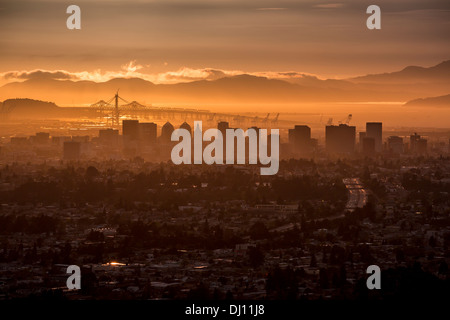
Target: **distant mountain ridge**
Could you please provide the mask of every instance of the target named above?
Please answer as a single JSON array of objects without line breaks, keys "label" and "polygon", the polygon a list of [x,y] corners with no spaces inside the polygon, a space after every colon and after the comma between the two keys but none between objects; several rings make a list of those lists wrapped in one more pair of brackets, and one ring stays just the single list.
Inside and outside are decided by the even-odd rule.
[{"label": "distant mountain ridge", "polygon": [[410,66],[396,72],[377,74],[339,80],[327,79],[323,80],[313,76],[300,75],[289,78],[270,78],[244,74],[211,80],[203,80],[172,84],[156,84],[140,78],[117,78],[104,82],[45,79],[31,79],[21,82],[13,82],[0,87],[0,100],[19,97],[48,101],[54,101],[59,105],[71,105],[90,104],[113,97],[116,91],[120,89],[120,94],[127,100],[135,100],[145,104],[208,105],[220,104],[224,105],[253,104],[297,104],[313,102],[378,101],[399,101],[403,102],[424,97],[439,96],[447,94],[450,86],[450,59],[429,68]]},{"label": "distant mountain ridge", "polygon": [[425,107],[449,107],[450,109],[450,94],[442,96],[415,99],[407,102],[404,106]]},{"label": "distant mountain ridge", "polygon": [[368,82],[391,81],[402,81],[413,82],[427,80],[431,79],[436,80],[442,79],[443,80],[448,80],[450,73],[450,60],[446,60],[434,66],[428,68],[417,66],[408,66],[400,71],[387,73],[375,74],[370,74],[365,76],[361,76],[349,79],[349,81],[362,82]]}]

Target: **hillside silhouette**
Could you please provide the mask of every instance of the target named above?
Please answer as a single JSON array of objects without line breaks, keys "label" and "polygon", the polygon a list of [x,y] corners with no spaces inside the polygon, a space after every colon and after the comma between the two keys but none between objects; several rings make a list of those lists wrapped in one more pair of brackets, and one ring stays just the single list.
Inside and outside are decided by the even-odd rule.
[{"label": "hillside silhouette", "polygon": [[110,99],[119,88],[125,97],[148,104],[200,105],[273,104],[280,105],[313,102],[377,101],[399,101],[403,102],[425,97],[439,96],[447,94],[450,83],[450,59],[430,68],[411,66],[397,72],[379,74],[339,80],[329,79],[323,80],[313,76],[307,76],[299,74],[288,78],[276,79],[245,74],[211,80],[202,80],[172,84],[156,84],[140,78],[117,78],[104,82],[65,80],[46,78],[34,78],[20,82],[13,82],[0,87],[0,100],[19,97],[46,101],[51,100],[60,105],[70,105],[91,104],[97,101]]},{"label": "hillside silhouette", "polygon": [[56,104],[52,102],[42,101],[30,99],[8,99],[1,103],[0,108],[1,112],[11,112],[26,113],[31,114],[36,113],[55,112],[60,108]]},{"label": "hillside silhouette", "polygon": [[424,107],[446,107],[450,108],[450,94],[442,96],[416,99],[409,101],[405,104],[405,106]]},{"label": "hillside silhouette", "polygon": [[44,101],[25,98],[19,98],[15,99],[8,99],[0,103],[0,114],[7,115],[8,119],[16,118],[29,119],[43,119],[65,117],[78,117],[82,115],[87,115],[89,112],[83,108],[63,108],[57,105],[53,102]]}]

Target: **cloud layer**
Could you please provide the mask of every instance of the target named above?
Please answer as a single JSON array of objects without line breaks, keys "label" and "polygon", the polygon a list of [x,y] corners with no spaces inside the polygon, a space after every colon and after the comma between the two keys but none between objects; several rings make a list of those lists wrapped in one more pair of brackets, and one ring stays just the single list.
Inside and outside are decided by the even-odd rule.
[{"label": "cloud layer", "polygon": [[241,71],[230,71],[207,68],[203,69],[195,69],[184,67],[174,71],[170,71],[162,73],[145,73],[141,72],[142,66],[136,65],[134,60],[123,65],[119,71],[103,71],[99,69],[92,71],[88,71],[72,72],[64,70],[45,70],[15,71],[11,71],[0,73],[0,77],[6,82],[22,81],[27,80],[71,80],[76,81],[85,80],[98,82],[102,82],[117,78],[139,78],[156,83],[170,83],[187,82],[199,80],[214,80],[225,77],[245,73]]},{"label": "cloud layer", "polygon": [[30,71],[17,71],[7,72],[3,74],[3,78],[8,81],[11,80],[13,81],[18,80],[46,80],[50,79],[63,80],[74,80],[78,79],[78,77],[65,71],[53,71],[35,70]]},{"label": "cloud layer", "polygon": [[116,78],[140,78],[158,84],[166,84],[204,80],[216,80],[221,78],[243,74],[247,74],[276,79],[298,79],[307,77],[317,79],[314,75],[292,71],[282,72],[269,71],[253,72],[245,72],[241,70],[224,70],[212,68],[203,68],[197,69],[186,67],[179,68],[178,70],[159,73],[146,73],[141,70],[146,68],[135,60],[132,60],[121,65],[120,70],[116,71],[103,71],[99,69],[91,71],[72,72],[64,70],[41,70],[39,69],[27,71],[11,71],[0,73],[0,76],[7,82],[30,80],[69,80],[78,81],[85,80],[99,82],[104,82]]}]

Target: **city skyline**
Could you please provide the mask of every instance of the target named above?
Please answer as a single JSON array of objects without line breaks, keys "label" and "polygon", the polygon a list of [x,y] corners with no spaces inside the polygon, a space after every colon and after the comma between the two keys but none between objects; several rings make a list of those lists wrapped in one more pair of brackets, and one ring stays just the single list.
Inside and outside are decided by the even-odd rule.
[{"label": "city skyline", "polygon": [[[190,164],[202,164],[194,159],[195,142],[201,142],[198,147],[202,155],[208,149],[214,160],[208,164],[222,164],[233,165],[236,160],[243,165],[263,163],[257,160],[260,147],[252,147],[251,143],[258,145],[260,138],[259,133],[264,127],[253,126],[246,129],[231,127],[228,122],[220,121],[206,128],[217,130],[225,137],[225,130],[231,131],[226,133],[227,139],[223,138],[223,156],[213,156],[217,141],[208,143],[209,139],[203,140],[198,136],[201,129],[196,133],[187,121],[175,126],[168,120],[162,125],[152,122],[141,122],[135,119],[122,120],[120,128],[106,128],[87,132],[83,135],[64,135],[41,131],[31,136],[11,136],[8,143],[4,144],[1,152],[4,159],[20,159],[15,156],[28,149],[32,151],[35,147],[47,148],[49,153],[48,159],[60,158],[65,160],[114,159],[126,159],[143,156],[145,161],[153,162],[173,160],[173,150],[178,145],[176,155],[181,157]],[[325,134],[323,138],[311,133],[311,128],[303,124],[282,131],[276,130],[277,147],[273,155],[273,133],[265,153],[272,159],[280,160],[295,159],[319,159],[323,157],[357,159],[386,157],[390,158],[445,155],[450,153],[450,137],[444,132],[429,136],[412,132],[400,134],[394,131],[383,131],[381,122],[366,122],[366,131],[359,131],[348,123],[336,125],[328,124],[323,127]],[[235,138],[230,140],[234,154],[228,159],[225,154],[229,134]],[[177,129],[185,130],[180,141],[180,134]],[[184,159],[187,148],[190,154]],[[202,122],[194,121],[193,125],[198,124]],[[358,133],[360,140],[355,139]],[[187,135],[190,141],[186,142]]]}]

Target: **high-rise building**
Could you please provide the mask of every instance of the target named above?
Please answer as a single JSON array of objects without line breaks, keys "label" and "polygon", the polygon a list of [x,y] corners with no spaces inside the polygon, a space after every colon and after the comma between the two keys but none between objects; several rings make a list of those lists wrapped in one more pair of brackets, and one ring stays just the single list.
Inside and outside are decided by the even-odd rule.
[{"label": "high-rise building", "polygon": [[123,120],[122,125],[122,131],[124,139],[134,141],[139,139],[139,121],[137,120]]},{"label": "high-rise building", "polygon": [[375,142],[375,151],[377,152],[381,152],[382,150],[382,123],[380,122],[367,122],[366,125],[366,137],[373,138]]},{"label": "high-rise building", "polygon": [[414,135],[410,135],[410,144],[409,148],[411,153],[415,153],[417,148],[417,142],[420,140],[421,136],[416,133],[412,134]]},{"label": "high-rise building", "polygon": [[398,136],[390,136],[387,141],[388,143],[388,148],[389,152],[393,154],[398,155],[402,154],[404,150],[403,138],[402,138]]},{"label": "high-rise building", "polygon": [[303,125],[296,125],[293,129],[289,129],[288,133],[289,135],[289,143],[291,146],[293,153],[302,155],[310,153],[311,149],[311,130],[309,126]]},{"label": "high-rise building", "polygon": [[[218,124],[217,129],[222,133],[223,139],[223,148],[222,152],[223,156],[223,161],[225,164],[226,160],[226,150],[227,146],[226,137],[226,130],[229,129],[230,129],[229,124],[228,122],[222,121],[220,122],[218,122]],[[236,162],[237,154],[237,148],[235,144],[234,151],[234,158]]]},{"label": "high-rise building", "polygon": [[414,135],[410,135],[410,152],[412,153],[419,154],[423,154],[427,152],[427,139],[422,138],[421,136],[416,133],[412,134]]},{"label": "high-rise building", "polygon": [[139,136],[141,141],[145,144],[152,144],[156,143],[157,135],[157,124],[155,123],[139,123]]},{"label": "high-rise building", "polygon": [[64,142],[67,141],[71,141],[71,137],[69,136],[52,136],[51,141],[52,144],[57,146],[62,147]]},{"label": "high-rise building", "polygon": [[353,153],[355,148],[356,130],[356,126],[350,126],[345,124],[341,124],[338,126],[332,125],[326,126],[326,138],[325,136],[326,144],[326,148],[327,152],[332,153],[346,154]]},{"label": "high-rise building", "polygon": [[359,132],[359,142],[362,146],[363,139],[366,137],[366,132]]},{"label": "high-rise building", "polygon": [[226,129],[229,129],[229,124],[230,123],[226,122],[223,121],[218,123],[218,130],[222,132],[222,133],[224,137],[226,133]]},{"label": "high-rise building", "polygon": [[76,160],[80,158],[81,152],[81,144],[80,142],[72,141],[65,141],[63,145],[63,156],[65,160]]},{"label": "high-rise building", "polygon": [[10,142],[12,146],[15,146],[22,147],[28,144],[29,142],[27,138],[28,137],[11,137]]},{"label": "high-rise building", "polygon": [[45,132],[39,132],[35,134],[36,135],[31,138],[33,138],[33,142],[37,144],[45,144],[49,142],[50,140],[49,135],[50,137],[49,133]]},{"label": "high-rise building", "polygon": [[82,143],[88,143],[90,139],[90,136],[89,135],[85,135],[83,136],[72,136],[72,141],[74,141]]},{"label": "high-rise building", "polygon": [[119,130],[115,129],[107,128],[109,129],[103,129],[99,130],[99,143],[105,145],[110,146],[114,146],[118,144]]},{"label": "high-rise building", "polygon": [[167,144],[171,142],[171,136],[174,130],[174,129],[173,125],[169,122],[166,122],[163,126],[161,132],[161,137],[160,135],[161,142]]},{"label": "high-rise building", "polygon": [[423,154],[427,153],[427,147],[428,149],[427,143],[427,139],[424,139],[422,138],[417,141],[416,150],[416,152],[419,154]]},{"label": "high-rise building", "polygon": [[180,129],[184,129],[188,131],[191,135],[192,137],[192,131],[191,127],[187,122],[183,122],[180,126]]},{"label": "high-rise building", "polygon": [[35,135],[30,137],[30,142],[36,144],[46,144],[50,142],[50,134],[47,132],[37,132]]},{"label": "high-rise building", "polygon": [[[255,141],[256,145],[254,149],[250,146],[252,146],[251,140],[252,140],[250,133],[245,138],[245,161],[246,163],[250,163],[250,159],[252,158],[254,159],[258,159],[259,152],[260,148],[260,140],[259,136],[261,128],[256,127],[258,126],[255,126],[248,128],[247,132],[251,132],[252,129],[255,133],[255,137],[256,137]],[[270,150],[270,139],[268,134],[267,139],[267,150]],[[237,154],[237,144],[235,147],[235,151]],[[236,164],[237,162],[237,156],[236,158]]]},{"label": "high-rise building", "polygon": [[369,157],[375,155],[376,151],[375,146],[375,139],[371,137],[365,137],[362,142],[362,151],[364,155]]}]

